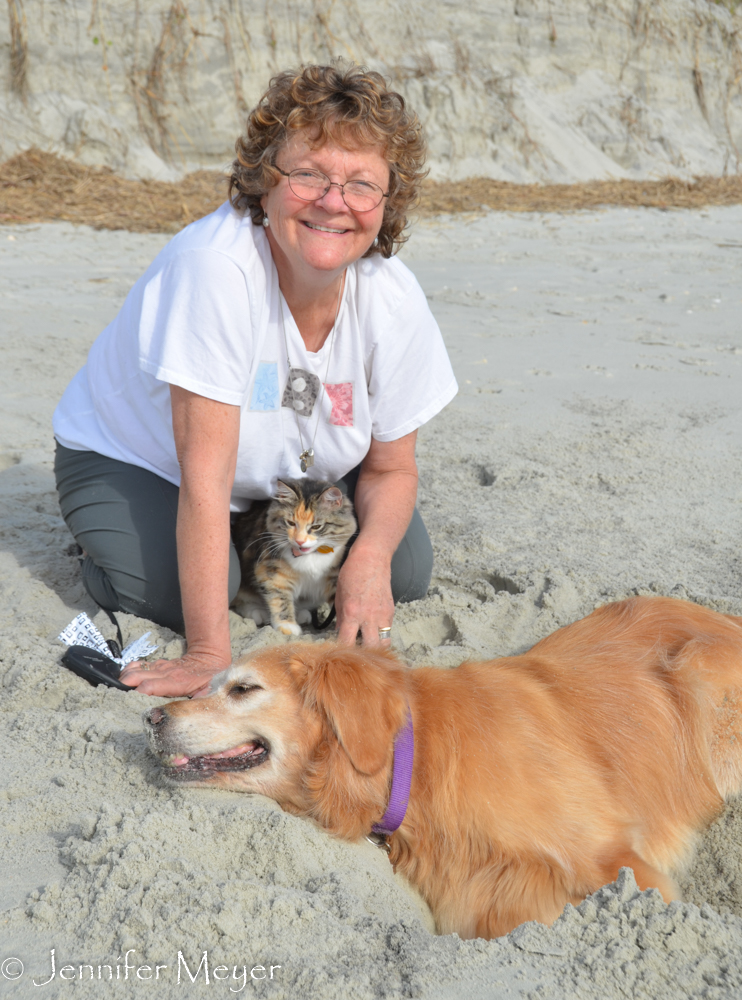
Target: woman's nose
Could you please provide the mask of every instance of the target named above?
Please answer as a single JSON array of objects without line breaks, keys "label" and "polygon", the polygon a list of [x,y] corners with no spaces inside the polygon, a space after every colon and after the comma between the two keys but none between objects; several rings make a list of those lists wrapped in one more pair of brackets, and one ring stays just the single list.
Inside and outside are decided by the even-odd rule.
[{"label": "woman's nose", "polygon": [[316,202],[329,212],[348,211],[342,195],[342,186],[337,182],[331,182],[328,191]]}]

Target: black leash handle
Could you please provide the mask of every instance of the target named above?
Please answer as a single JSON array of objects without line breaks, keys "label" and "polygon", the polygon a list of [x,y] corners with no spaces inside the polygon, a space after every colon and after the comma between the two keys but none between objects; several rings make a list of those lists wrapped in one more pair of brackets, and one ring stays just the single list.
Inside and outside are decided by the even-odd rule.
[{"label": "black leash handle", "polygon": [[[121,629],[119,624],[113,612],[105,608],[101,608],[115,627],[117,634],[117,640],[105,640],[113,657],[120,659],[124,646]],[[81,568],[85,557],[82,548],[77,542],[75,546],[78,560]]]},{"label": "black leash handle", "polygon": [[117,636],[118,641],[111,639],[106,641],[113,657],[117,658],[121,657],[124,644],[120,626],[114,614],[108,609],[102,608],[102,609],[116,628]]},{"label": "black leash handle", "polygon": [[333,621],[334,621],[336,613],[335,603],[334,601],[326,618],[322,622],[320,621],[317,609],[312,609],[311,614],[312,620],[312,624],[315,630],[322,631],[326,630]]}]

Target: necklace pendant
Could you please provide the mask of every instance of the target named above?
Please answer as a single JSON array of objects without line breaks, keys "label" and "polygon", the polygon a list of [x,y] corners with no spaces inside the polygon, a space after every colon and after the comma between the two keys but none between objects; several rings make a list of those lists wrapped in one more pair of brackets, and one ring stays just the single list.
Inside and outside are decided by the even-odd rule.
[{"label": "necklace pendant", "polygon": [[301,453],[300,458],[300,466],[302,473],[306,473],[308,468],[312,467],[314,464],[314,451],[312,446]]}]

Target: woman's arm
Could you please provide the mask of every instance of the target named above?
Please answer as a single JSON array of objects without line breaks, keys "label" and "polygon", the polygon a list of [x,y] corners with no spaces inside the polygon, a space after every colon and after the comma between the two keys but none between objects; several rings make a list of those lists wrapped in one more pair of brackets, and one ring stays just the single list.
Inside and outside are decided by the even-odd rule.
[{"label": "woman's arm", "polygon": [[353,644],[360,629],[365,644],[379,643],[378,628],[392,625],[394,606],[391,590],[391,560],[408,527],[416,502],[418,474],[415,459],[416,431],[395,441],[384,443],[373,440],[362,465],[355,493],[355,507],[360,527],[359,535],[351,548],[339,575],[336,597],[339,641]]},{"label": "woman's arm", "polygon": [[239,435],[240,408],[215,401],[171,385],[173,429],[181,476],[177,524],[177,547],[181,595],[187,642],[187,655],[175,660],[154,662],[145,672],[138,664],[131,664],[120,676],[124,683],[138,686],[139,692],[161,696],[191,695],[206,688],[212,676],[227,667],[231,661],[228,609],[228,582],[230,539],[230,499],[234,478]]}]

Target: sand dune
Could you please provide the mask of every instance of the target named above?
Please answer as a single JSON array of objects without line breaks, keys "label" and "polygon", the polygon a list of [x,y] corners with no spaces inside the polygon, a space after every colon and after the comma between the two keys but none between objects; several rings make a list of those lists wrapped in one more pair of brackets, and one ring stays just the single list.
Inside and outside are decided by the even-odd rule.
[{"label": "sand dune", "polygon": [[208,0],[124,0],[47,2],[43,0],[8,0],[9,18],[0,18],[0,49],[9,55],[0,88],[0,160],[35,145],[89,164],[104,164],[135,177],[174,180],[185,170],[228,163],[247,110],[255,104],[273,74],[284,68],[341,56],[382,72],[416,109],[429,136],[431,172],[437,181],[479,177],[523,183],[734,174],[740,171],[742,22],[738,1],[684,0],[429,0],[425,5],[389,0],[228,2]]}]

